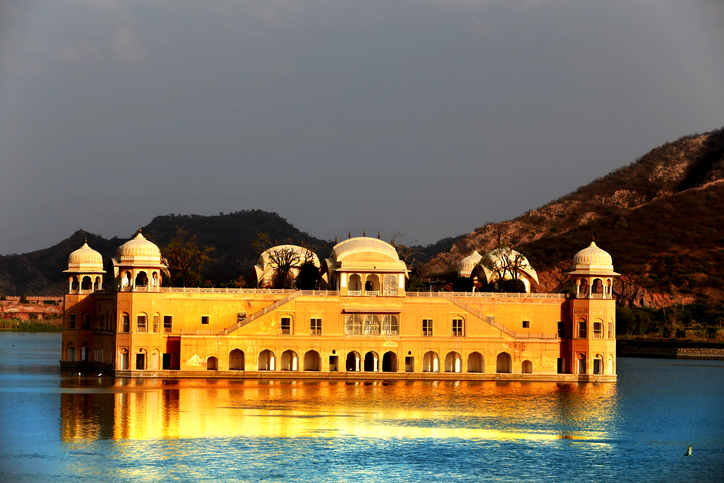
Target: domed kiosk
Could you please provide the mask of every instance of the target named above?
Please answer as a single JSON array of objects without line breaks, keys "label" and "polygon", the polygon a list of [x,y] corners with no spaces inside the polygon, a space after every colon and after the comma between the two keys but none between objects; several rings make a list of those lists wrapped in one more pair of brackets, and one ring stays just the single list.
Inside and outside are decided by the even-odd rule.
[{"label": "domed kiosk", "polygon": [[115,285],[116,291],[142,291],[151,292],[158,291],[161,285],[161,273],[167,270],[167,266],[162,260],[160,250],[156,245],[145,238],[139,230],[135,237],[122,245],[117,250],[115,255],[111,260],[113,264]]},{"label": "domed kiosk", "polygon": [[69,273],[69,293],[90,293],[103,287],[103,275],[105,272],[103,268],[103,260],[101,254],[90,247],[86,241],[81,247],[70,254],[68,260],[68,269],[62,273]]},{"label": "domed kiosk", "polygon": [[340,291],[340,295],[355,296],[404,296],[405,279],[409,276],[406,264],[401,260],[395,248],[391,245],[379,239],[364,237],[355,237],[344,241],[334,246],[330,255],[325,261],[322,270],[322,277],[331,289]]}]

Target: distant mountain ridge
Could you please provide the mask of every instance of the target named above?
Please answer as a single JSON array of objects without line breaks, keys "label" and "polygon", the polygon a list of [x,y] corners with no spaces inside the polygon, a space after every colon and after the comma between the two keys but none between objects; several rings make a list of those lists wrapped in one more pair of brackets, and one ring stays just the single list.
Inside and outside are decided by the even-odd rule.
[{"label": "distant mountain ridge", "polygon": [[[230,282],[241,276],[248,277],[259,256],[250,243],[259,233],[268,233],[271,239],[282,243],[305,244],[316,247],[319,252],[328,254],[332,246],[331,242],[313,237],[290,224],[278,214],[257,210],[245,210],[236,212],[211,216],[189,215],[170,215],[158,216],[141,229],[144,236],[162,248],[175,236],[177,227],[186,229],[196,236],[199,244],[214,246],[215,250],[211,254],[212,260],[206,264],[203,273],[205,279],[217,285]],[[49,248],[19,255],[0,256],[0,294],[8,295],[33,294],[58,295],[67,292],[67,281],[62,271],[66,269],[69,254],[83,245],[85,238],[91,247],[102,255],[106,264],[105,268],[112,277],[112,269],[109,261],[114,255],[117,248],[134,235],[130,233],[127,238],[116,238],[108,239],[79,229],[68,238]]]},{"label": "distant mountain ridge", "polygon": [[[483,226],[466,235],[446,238],[425,247],[415,247],[419,262],[415,271],[424,278],[453,277],[459,261],[475,249],[484,254],[503,239],[527,256],[539,275],[541,291],[557,291],[565,285],[571,258],[579,250],[586,247],[594,236],[597,244],[612,255],[616,270],[622,274],[616,286],[616,293],[625,304],[661,307],[677,302],[716,302],[724,299],[724,198],[724,128],[709,133],[686,136],[652,150],[641,158],[562,197],[512,220]],[[241,276],[248,277],[258,255],[249,242],[259,233],[267,233],[279,243],[316,245],[319,258],[326,258],[334,243],[316,238],[297,229],[278,214],[257,210],[246,210],[213,216],[183,215],[159,215],[143,228],[143,234],[163,248],[181,227],[196,235],[200,244],[214,246],[213,260],[205,266],[204,278],[216,285],[227,283]],[[108,261],[118,247],[132,236],[108,239],[81,230],[52,247],[21,255],[0,256],[0,295],[36,294],[53,295],[67,291],[65,275],[68,254],[82,245],[84,239]]]}]

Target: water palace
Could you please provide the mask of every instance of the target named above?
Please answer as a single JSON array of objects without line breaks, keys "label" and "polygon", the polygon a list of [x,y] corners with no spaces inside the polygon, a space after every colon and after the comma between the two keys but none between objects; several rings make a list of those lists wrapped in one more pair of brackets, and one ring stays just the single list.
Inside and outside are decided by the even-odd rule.
[{"label": "water palace", "polygon": [[[211,377],[325,379],[385,379],[591,381],[614,382],[616,378],[615,304],[612,294],[614,273],[611,256],[593,243],[573,256],[572,293],[530,293],[531,284],[538,276],[530,266],[519,273],[529,292],[512,294],[477,292],[405,292],[405,282],[410,273],[392,245],[372,237],[353,237],[335,245],[325,261],[313,260],[319,267],[326,290],[291,290],[163,287],[161,274],[167,269],[158,247],[139,234],[119,247],[112,260],[113,280],[105,281],[102,256],[86,244],[69,255],[67,271],[69,287],[65,302],[61,366],[121,377]],[[495,275],[478,263],[481,256],[475,252],[460,263],[460,274],[489,280]],[[269,277],[268,260],[263,254],[254,270],[261,285]]]}]

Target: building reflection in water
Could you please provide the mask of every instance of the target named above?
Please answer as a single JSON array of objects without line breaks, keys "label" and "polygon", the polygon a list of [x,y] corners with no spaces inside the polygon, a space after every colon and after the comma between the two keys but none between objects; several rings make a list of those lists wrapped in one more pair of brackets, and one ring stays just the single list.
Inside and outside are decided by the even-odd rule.
[{"label": "building reflection in water", "polygon": [[248,437],[320,437],[514,439],[547,440],[563,438],[605,441],[614,437],[617,406],[616,385],[610,384],[495,382],[316,381],[206,380],[195,379],[163,380],[154,379],[64,378],[61,385],[61,406],[62,436],[65,441],[88,439],[112,439],[117,440]]}]

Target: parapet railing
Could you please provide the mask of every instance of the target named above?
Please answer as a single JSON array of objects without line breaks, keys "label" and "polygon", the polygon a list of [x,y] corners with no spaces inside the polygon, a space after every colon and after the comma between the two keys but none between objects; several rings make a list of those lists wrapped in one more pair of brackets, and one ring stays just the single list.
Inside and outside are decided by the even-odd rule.
[{"label": "parapet railing", "polygon": [[406,296],[411,297],[418,297],[422,298],[431,297],[440,297],[447,298],[454,297],[477,298],[521,298],[554,299],[564,299],[568,298],[568,295],[564,293],[509,293],[487,292],[406,292]]},{"label": "parapet railing", "polygon": [[300,296],[321,296],[319,297],[336,296],[340,295],[338,291],[320,290],[299,290],[295,291],[292,291],[292,293],[257,312],[230,327],[226,328],[218,334],[228,335],[231,332],[274,310]]},{"label": "parapet railing", "polygon": [[167,293],[222,293],[245,294],[289,294],[297,292],[293,289],[267,289],[245,288],[217,288],[195,287],[161,287],[159,291]]}]

